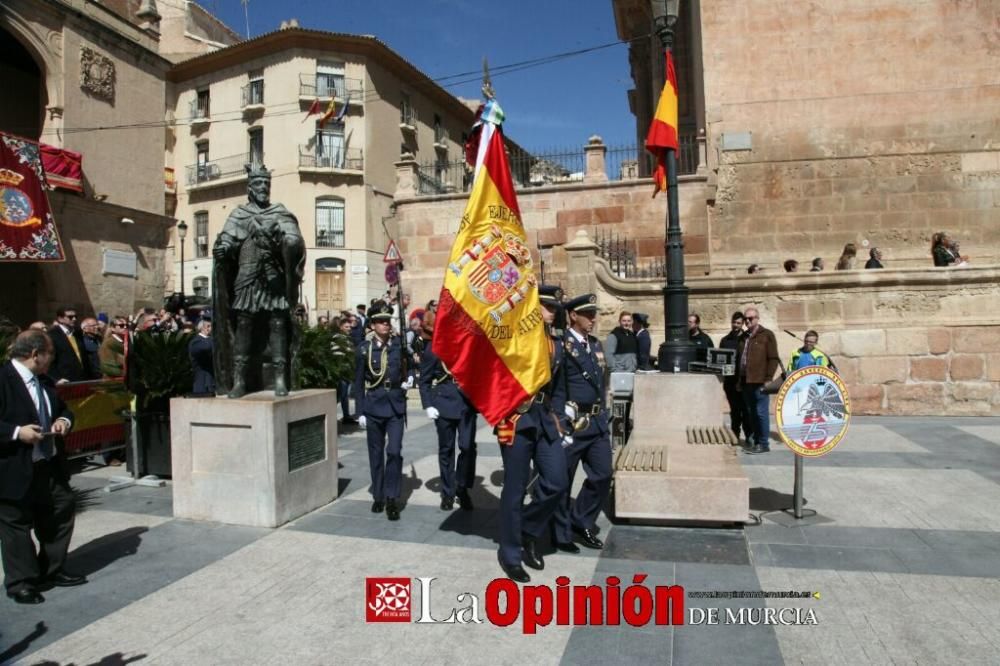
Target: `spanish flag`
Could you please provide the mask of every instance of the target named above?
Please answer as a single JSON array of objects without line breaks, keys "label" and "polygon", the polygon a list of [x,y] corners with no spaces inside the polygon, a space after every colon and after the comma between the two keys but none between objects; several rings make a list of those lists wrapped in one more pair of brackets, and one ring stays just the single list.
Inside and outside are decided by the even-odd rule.
[{"label": "spanish flag", "polygon": [[333,97],[331,97],[326,110],[319,120],[318,123],[318,127],[322,129],[329,120],[334,117],[335,113],[335,101]]},{"label": "spanish flag", "polygon": [[676,76],[672,55],[669,49],[666,53],[666,68],[667,76],[661,94],[654,117],[649,128],[646,140],[646,149],[653,153],[657,158],[657,166],[654,173],[655,187],[653,197],[659,192],[667,190],[666,163],[666,150],[678,151],[678,101]]},{"label": "spanish flag", "polygon": [[533,262],[522,224],[500,126],[504,114],[494,100],[490,100],[479,113],[480,132],[473,188],[459,227],[446,270],[435,322],[433,350],[448,367],[462,391],[490,424],[494,426],[539,391],[550,379],[549,348],[541,313]]}]

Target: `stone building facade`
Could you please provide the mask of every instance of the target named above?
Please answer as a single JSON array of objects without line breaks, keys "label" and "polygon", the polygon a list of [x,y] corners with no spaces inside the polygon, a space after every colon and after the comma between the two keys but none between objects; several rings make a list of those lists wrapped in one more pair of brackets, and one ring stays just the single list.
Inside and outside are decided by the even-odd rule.
[{"label": "stone building facade", "polygon": [[[184,249],[184,292],[209,295],[211,280],[211,246],[233,208],[246,200],[246,162],[262,162],[273,172],[271,200],[282,203],[297,216],[307,247],[307,265],[301,300],[313,316],[333,313],[382,295],[386,287],[382,258],[390,236],[398,237],[393,210],[397,163],[403,153],[420,162],[453,160],[462,154],[465,133],[472,124],[473,111],[375,38],[302,29],[293,25],[243,43],[177,64],[169,73],[168,116],[175,120],[167,145],[167,161],[175,166],[177,177],[175,217],[185,220],[189,228]],[[342,119],[318,126],[320,115],[307,115],[314,103],[325,112],[333,99],[336,114],[346,105]],[[173,269],[177,280],[181,272],[179,262]]]},{"label": "stone building facade", "polygon": [[161,304],[165,285],[165,256],[171,219],[165,216],[163,145],[164,78],[170,63],[158,54],[157,33],[151,26],[142,27],[98,3],[80,0],[5,0],[0,7],[0,67],[4,81],[4,102],[0,107],[0,130],[83,154],[84,194],[55,191],[49,195],[67,259],[63,264],[0,263],[0,280],[7,286],[0,296],[0,312],[22,325],[36,319],[50,320],[59,304],[73,306],[82,312],[126,313],[140,306]]}]

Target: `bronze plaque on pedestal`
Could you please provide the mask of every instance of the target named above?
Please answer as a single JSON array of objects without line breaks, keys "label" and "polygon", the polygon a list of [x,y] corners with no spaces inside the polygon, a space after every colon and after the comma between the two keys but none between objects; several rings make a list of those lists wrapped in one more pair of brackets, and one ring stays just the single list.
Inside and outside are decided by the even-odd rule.
[{"label": "bronze plaque on pedestal", "polygon": [[326,427],[324,414],[306,419],[288,423],[288,468],[289,472],[326,459]]}]

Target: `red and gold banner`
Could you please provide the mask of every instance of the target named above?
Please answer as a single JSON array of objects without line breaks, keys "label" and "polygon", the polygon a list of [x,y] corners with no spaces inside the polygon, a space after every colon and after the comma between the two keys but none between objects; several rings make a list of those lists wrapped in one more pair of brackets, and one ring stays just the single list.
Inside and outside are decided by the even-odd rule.
[{"label": "red and gold banner", "polygon": [[39,144],[7,134],[0,133],[0,261],[25,261],[30,262],[61,261],[65,259],[46,193],[46,178],[40,157]]},{"label": "red and gold banner", "polygon": [[[537,285],[531,254],[527,246],[501,132],[497,123],[483,122],[479,163],[472,191],[451,252],[437,311],[433,339],[433,350],[449,368],[461,389],[489,423],[494,426],[541,389],[550,380],[549,351],[545,329],[541,316]],[[495,107],[492,114],[484,113],[483,118],[503,118],[499,108],[492,100],[486,105]]]},{"label": "red and gold banner", "polygon": [[52,187],[83,193],[82,168],[82,154],[44,144],[39,144],[42,163],[48,185]]},{"label": "red and gold banner", "polygon": [[678,151],[678,92],[674,64],[671,52],[667,50],[666,55],[666,68],[667,76],[658,103],[654,117],[649,128],[646,140],[646,149],[653,153],[657,158],[657,166],[654,173],[655,187],[653,197],[659,192],[667,190],[666,163],[666,150]]}]

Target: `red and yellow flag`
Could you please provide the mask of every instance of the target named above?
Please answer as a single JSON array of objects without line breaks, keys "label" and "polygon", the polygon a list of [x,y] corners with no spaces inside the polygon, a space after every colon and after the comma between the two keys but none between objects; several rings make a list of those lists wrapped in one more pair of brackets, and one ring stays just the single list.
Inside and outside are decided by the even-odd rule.
[{"label": "red and yellow flag", "polygon": [[667,76],[658,103],[656,111],[648,131],[645,148],[657,156],[657,166],[654,173],[655,187],[653,197],[659,192],[667,190],[666,165],[666,150],[678,151],[678,101],[676,76],[672,55],[669,49],[666,53],[666,68]]},{"label": "red and yellow flag", "polygon": [[513,413],[518,405],[529,399],[550,380],[549,349],[541,313],[534,267],[522,224],[499,123],[504,115],[492,99],[481,114],[482,126],[474,184],[449,258],[435,322],[433,350],[448,367],[461,389],[489,423],[494,425]]}]

